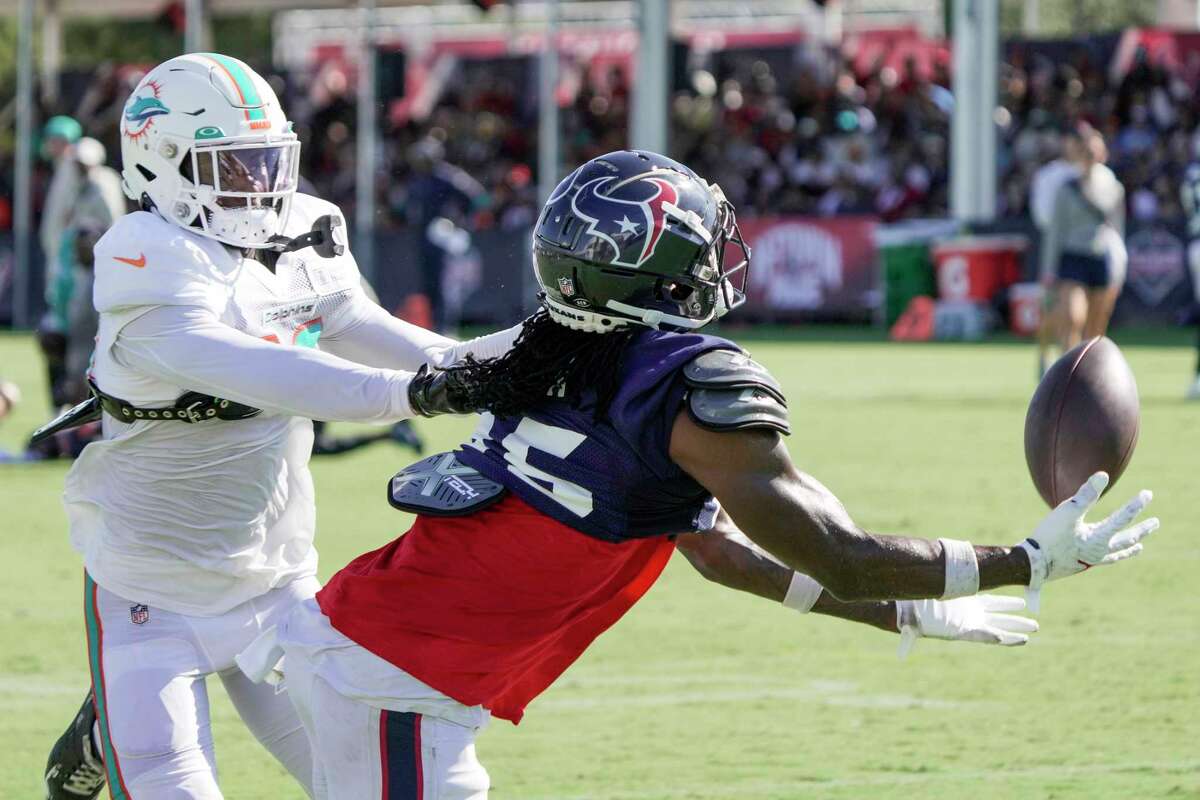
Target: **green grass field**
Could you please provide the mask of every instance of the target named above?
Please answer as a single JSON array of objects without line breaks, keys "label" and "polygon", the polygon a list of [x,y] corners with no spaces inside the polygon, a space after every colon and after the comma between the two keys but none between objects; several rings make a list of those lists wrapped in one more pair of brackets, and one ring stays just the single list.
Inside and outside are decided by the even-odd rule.
[{"label": "green grass field", "polygon": [[[1118,336],[1140,381],[1143,405],[1142,437],[1131,468],[1101,510],[1109,510],[1142,487],[1154,488],[1162,528],[1139,559],[1052,585],[1045,593],[1041,633],[1023,650],[923,641],[907,662],[896,661],[894,636],[828,619],[804,618],[771,604],[705,583],[678,557],[649,595],[531,708],[519,729],[498,721],[480,736],[478,750],[493,779],[492,797],[531,800],[616,800],[852,798],[1014,798],[1200,798],[1200,594],[1197,590],[1197,456],[1200,451],[1200,408],[1180,400],[1194,358],[1182,335]],[[825,330],[777,338],[756,334],[747,345],[785,384],[796,432],[789,443],[794,459],[835,491],[862,525],[873,530],[1010,545],[1028,534],[1044,510],[1026,474],[1021,445],[1024,408],[1033,388],[1033,353],[1030,345],[894,345],[854,332]],[[59,497],[65,464],[0,467],[0,799],[40,798],[38,781],[47,749],[77,708],[87,682],[80,566],[67,543]],[[315,463],[323,578],[354,556],[405,529],[407,521],[383,502],[384,481],[411,457],[386,444],[365,452]],[[230,799],[299,798],[302,794],[245,732],[214,681],[217,751],[224,791]],[[30,337],[0,335],[0,375],[22,382],[27,400],[16,415],[0,424],[0,446],[11,448],[41,420],[43,391]],[[467,419],[420,423],[434,447],[450,447],[471,428]]]}]

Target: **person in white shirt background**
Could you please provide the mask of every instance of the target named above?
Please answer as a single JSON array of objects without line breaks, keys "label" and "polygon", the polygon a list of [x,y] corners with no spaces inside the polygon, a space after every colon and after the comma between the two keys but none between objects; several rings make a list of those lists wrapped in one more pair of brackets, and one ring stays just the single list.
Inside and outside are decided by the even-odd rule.
[{"label": "person in white shirt background", "polygon": [[1126,202],[1125,188],[1106,164],[1108,152],[1103,136],[1090,126],[1083,126],[1069,133],[1078,174],[1061,181],[1053,196],[1052,210],[1043,231],[1040,273],[1042,285],[1053,289],[1055,297],[1052,318],[1059,344],[1065,352],[1083,340],[1104,334],[1124,282],[1128,257],[1124,241]]},{"label": "person in white shirt background", "polygon": [[[1064,135],[1061,139],[1061,153],[1059,157],[1047,162],[1034,173],[1030,186],[1029,208],[1034,224],[1043,235],[1051,220],[1056,193],[1063,184],[1079,175],[1077,161],[1077,138]],[[1052,346],[1056,345],[1056,333],[1059,324],[1055,315],[1055,296],[1053,282],[1046,272],[1041,284],[1043,295],[1042,307],[1043,311],[1037,339],[1039,377],[1044,374],[1049,365]]]}]

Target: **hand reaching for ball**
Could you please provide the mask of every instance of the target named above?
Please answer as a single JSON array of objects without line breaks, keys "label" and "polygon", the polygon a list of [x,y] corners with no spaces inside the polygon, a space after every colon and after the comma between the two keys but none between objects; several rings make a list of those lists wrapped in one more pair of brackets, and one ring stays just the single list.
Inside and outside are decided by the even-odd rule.
[{"label": "hand reaching for ball", "polygon": [[1131,525],[1152,499],[1152,492],[1144,490],[1110,516],[1098,523],[1087,523],[1084,518],[1100,498],[1109,482],[1109,475],[1098,471],[1088,479],[1073,497],[1062,502],[1040,522],[1033,534],[1018,546],[1026,552],[1030,560],[1031,578],[1027,591],[1027,605],[1031,612],[1038,612],[1041,586],[1046,582],[1073,575],[1093,567],[1111,564],[1137,555],[1142,549],[1141,541],[1159,527],[1159,521],[1155,516]]}]

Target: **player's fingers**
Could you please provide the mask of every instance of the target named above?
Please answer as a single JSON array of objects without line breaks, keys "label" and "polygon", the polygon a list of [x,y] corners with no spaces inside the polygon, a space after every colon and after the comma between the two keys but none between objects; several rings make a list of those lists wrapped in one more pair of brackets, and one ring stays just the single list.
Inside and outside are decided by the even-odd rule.
[{"label": "player's fingers", "polygon": [[1040,627],[1036,621],[1025,617],[1003,614],[991,614],[987,617],[989,625],[993,628],[1010,632],[1031,633],[1038,631]]},{"label": "player's fingers", "polygon": [[1139,543],[1128,548],[1111,553],[1103,558],[1099,563],[1101,565],[1107,565],[1131,558],[1142,552],[1144,545]]},{"label": "player's fingers", "polygon": [[1148,490],[1143,490],[1135,497],[1096,526],[1097,533],[1104,535],[1121,529],[1137,518],[1153,498],[1152,492]]},{"label": "player's fingers", "polygon": [[1148,536],[1160,527],[1160,520],[1156,517],[1152,517],[1120,532],[1111,537],[1108,543],[1109,550],[1114,551],[1127,549]]},{"label": "player's fingers", "polygon": [[1025,609],[1026,603],[1022,598],[1002,595],[979,595],[978,599],[982,608],[986,611],[1006,612],[1013,611],[1019,611]]},{"label": "player's fingers", "polygon": [[1102,471],[1094,474],[1086,481],[1068,502],[1078,511],[1085,512],[1095,504],[1103,493],[1109,482],[1109,475]]},{"label": "player's fingers", "polygon": [[995,643],[1004,646],[1021,646],[1027,644],[1029,640],[1029,636],[1023,633],[1012,632],[1001,630],[995,630],[996,638]]}]

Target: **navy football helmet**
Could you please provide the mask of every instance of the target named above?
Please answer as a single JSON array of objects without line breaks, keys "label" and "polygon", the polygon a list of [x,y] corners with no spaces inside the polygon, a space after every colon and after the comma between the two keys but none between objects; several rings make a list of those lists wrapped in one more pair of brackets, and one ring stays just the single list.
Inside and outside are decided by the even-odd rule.
[{"label": "navy football helmet", "polygon": [[[581,166],[559,184],[541,212],[533,236],[533,266],[542,291],[542,304],[555,320],[571,328],[603,333],[632,324],[677,331],[698,329],[744,302],[750,254],[738,228],[733,208],[718,186],[707,183],[689,168],[665,156],[643,151],[617,151],[594,159]],[[728,245],[739,248],[735,264],[726,267]]]}]

